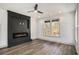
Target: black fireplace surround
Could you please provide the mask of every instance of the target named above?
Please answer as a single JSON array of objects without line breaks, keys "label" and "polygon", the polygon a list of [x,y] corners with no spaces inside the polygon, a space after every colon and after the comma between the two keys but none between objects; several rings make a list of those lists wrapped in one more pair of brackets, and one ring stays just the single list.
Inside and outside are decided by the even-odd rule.
[{"label": "black fireplace surround", "polygon": [[28,16],[22,15],[11,11],[7,11],[8,13],[8,47],[14,46],[22,43],[32,41],[30,37],[30,17]]}]

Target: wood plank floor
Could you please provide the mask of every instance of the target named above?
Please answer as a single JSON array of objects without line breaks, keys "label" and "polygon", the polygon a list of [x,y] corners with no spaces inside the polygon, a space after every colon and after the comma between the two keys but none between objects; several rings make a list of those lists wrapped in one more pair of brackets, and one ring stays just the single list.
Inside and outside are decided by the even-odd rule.
[{"label": "wood plank floor", "polygon": [[77,54],[74,46],[62,44],[51,42],[40,40],[33,40],[33,41],[21,44],[13,47],[9,48],[0,49],[0,54],[3,55],[76,55]]}]

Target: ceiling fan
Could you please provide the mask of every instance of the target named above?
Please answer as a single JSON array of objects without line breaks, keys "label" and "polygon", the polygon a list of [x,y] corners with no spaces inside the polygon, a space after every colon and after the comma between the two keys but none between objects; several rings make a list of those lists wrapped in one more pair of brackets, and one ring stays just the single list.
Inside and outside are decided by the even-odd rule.
[{"label": "ceiling fan", "polygon": [[35,4],[34,9],[35,10],[27,11],[28,13],[32,12],[36,12],[42,14],[44,13],[38,10],[38,4]]}]

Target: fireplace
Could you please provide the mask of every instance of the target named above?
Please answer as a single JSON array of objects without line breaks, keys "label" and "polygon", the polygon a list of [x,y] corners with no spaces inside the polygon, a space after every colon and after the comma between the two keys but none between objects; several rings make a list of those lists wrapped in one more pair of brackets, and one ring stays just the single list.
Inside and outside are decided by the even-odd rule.
[{"label": "fireplace", "polygon": [[26,32],[21,32],[17,33],[13,33],[13,38],[19,38],[24,37],[28,37],[28,33]]},{"label": "fireplace", "polygon": [[32,41],[30,38],[30,17],[28,16],[23,15],[10,11],[8,11],[8,47],[14,46],[19,44],[27,42]]}]

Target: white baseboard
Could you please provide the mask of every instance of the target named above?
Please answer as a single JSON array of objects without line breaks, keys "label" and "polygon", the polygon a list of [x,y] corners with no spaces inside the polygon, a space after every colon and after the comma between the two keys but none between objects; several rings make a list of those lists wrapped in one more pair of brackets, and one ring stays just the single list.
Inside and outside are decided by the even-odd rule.
[{"label": "white baseboard", "polygon": [[62,44],[73,45],[74,47],[74,44],[72,43],[63,42],[61,41],[62,42],[58,41],[52,41],[44,39],[38,38],[37,39],[48,41],[53,42],[61,43]]}]

